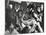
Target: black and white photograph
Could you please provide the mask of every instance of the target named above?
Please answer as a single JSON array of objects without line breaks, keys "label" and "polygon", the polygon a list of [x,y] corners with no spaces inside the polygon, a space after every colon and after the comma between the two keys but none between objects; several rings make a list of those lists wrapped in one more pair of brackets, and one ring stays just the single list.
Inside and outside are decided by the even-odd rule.
[{"label": "black and white photograph", "polygon": [[21,2],[14,0],[5,0],[5,35],[12,35],[16,34],[14,35],[19,34],[27,34],[31,33],[29,34],[34,33],[43,33],[44,31],[44,2],[39,2],[27,1],[21,1]]}]

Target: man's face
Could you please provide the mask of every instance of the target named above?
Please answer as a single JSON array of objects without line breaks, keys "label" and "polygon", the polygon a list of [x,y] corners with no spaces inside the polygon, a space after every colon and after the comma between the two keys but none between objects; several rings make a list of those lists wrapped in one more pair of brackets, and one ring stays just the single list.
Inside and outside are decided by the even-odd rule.
[{"label": "man's face", "polygon": [[19,13],[19,16],[23,16],[21,14],[21,10]]}]

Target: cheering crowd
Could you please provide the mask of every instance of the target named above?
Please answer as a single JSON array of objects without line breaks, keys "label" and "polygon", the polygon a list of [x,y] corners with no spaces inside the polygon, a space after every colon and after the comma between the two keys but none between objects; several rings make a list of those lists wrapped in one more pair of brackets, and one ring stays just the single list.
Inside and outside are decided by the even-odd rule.
[{"label": "cheering crowd", "polygon": [[9,1],[9,3],[7,3],[7,5],[5,9],[6,12],[5,17],[6,15],[5,19],[6,17],[5,30],[6,32],[13,33],[13,32],[17,34],[22,33],[20,34],[25,33],[32,33],[43,32],[44,30],[44,7],[43,9],[44,5],[43,7],[44,4],[43,3],[33,2],[21,2],[21,3],[13,1]]}]

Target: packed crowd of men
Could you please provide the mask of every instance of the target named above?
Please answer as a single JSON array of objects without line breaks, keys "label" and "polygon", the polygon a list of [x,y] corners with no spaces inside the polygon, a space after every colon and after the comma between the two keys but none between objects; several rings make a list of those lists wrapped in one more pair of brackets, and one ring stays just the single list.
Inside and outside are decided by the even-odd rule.
[{"label": "packed crowd of men", "polygon": [[43,21],[44,13],[43,3],[31,2],[24,2],[18,3],[20,2],[9,1],[9,2],[6,7],[5,10],[6,8],[6,17],[5,30],[10,32],[11,34],[14,30],[16,34],[17,33],[32,33],[39,32],[43,32],[44,24],[44,19]]}]

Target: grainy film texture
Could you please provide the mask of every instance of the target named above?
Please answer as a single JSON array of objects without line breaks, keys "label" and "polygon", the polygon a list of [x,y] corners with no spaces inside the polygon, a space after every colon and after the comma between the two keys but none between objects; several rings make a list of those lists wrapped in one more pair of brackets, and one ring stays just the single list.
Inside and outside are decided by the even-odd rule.
[{"label": "grainy film texture", "polygon": [[18,2],[15,0],[16,1],[12,0],[5,0],[5,35],[16,34],[21,34],[34,33],[43,33],[44,31],[44,3],[42,2],[35,2],[23,1],[19,2],[18,0]]}]

